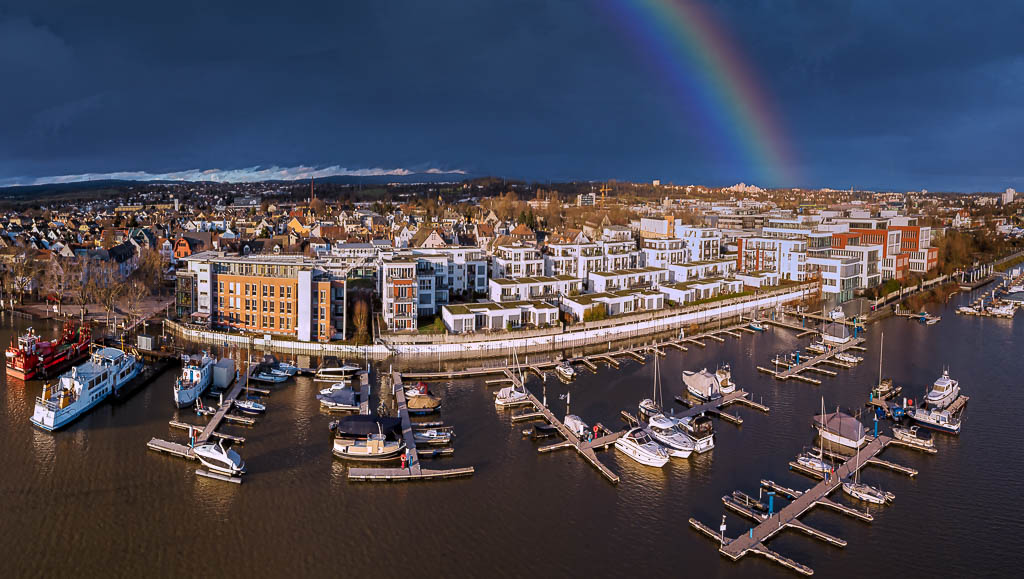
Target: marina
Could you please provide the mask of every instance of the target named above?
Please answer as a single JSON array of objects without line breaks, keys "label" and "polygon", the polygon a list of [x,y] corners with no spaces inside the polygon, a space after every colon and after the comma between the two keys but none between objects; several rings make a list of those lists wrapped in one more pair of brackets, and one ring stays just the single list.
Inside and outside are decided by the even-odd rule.
[{"label": "marina", "polygon": [[[636,501],[638,496],[654,496],[668,513],[678,516],[680,507],[700,511],[695,518],[708,517],[707,506],[722,504],[718,509],[745,520],[754,529],[770,523],[761,507],[771,503],[765,492],[774,492],[774,511],[784,504],[782,489],[787,489],[794,495],[806,493],[805,487],[823,483],[821,479],[815,478],[815,483],[802,485],[797,481],[811,474],[787,468],[788,457],[779,457],[776,448],[782,441],[798,439],[796,443],[790,442],[789,447],[795,449],[807,444],[807,413],[802,414],[794,426],[791,404],[799,404],[804,390],[774,387],[763,372],[759,376],[748,352],[771,356],[771,350],[783,351],[793,348],[795,336],[808,331],[782,318],[779,325],[762,320],[768,331],[755,333],[737,329],[731,330],[742,338],[724,333],[716,334],[725,341],[703,338],[706,348],[682,346],[685,350],[671,344],[686,344],[677,338],[669,340],[654,340],[642,346],[613,347],[610,359],[616,362],[616,367],[599,357],[605,354],[579,355],[575,364],[578,374],[569,384],[554,379],[555,364],[530,358],[528,366],[522,365],[531,393],[525,404],[509,410],[498,410],[501,420],[493,420],[493,389],[485,383],[493,380],[494,385],[516,385],[517,373],[507,372],[507,368],[466,369],[465,374],[454,368],[441,370],[452,377],[433,377],[429,382],[430,388],[445,395],[444,421],[438,416],[419,421],[410,416],[409,426],[414,442],[421,476],[416,476],[407,468],[367,468],[375,465],[350,465],[330,457],[326,442],[305,442],[294,429],[294,420],[308,420],[305,414],[296,414],[298,408],[309,408],[309,402],[316,403],[311,393],[328,386],[301,377],[281,385],[261,385],[258,392],[251,382],[249,392],[272,396],[272,413],[255,418],[230,412],[221,413],[220,426],[208,433],[207,443],[215,443],[220,439],[230,442],[248,459],[247,474],[236,478],[203,468],[189,470],[188,478],[225,488],[228,493],[243,492],[269,502],[283,499],[280,493],[267,494],[275,489],[288,488],[295,472],[301,472],[305,480],[303,487],[321,489],[316,500],[328,502],[350,494],[347,509],[359,514],[361,508],[351,502],[357,495],[372,491],[354,491],[360,486],[369,487],[368,482],[422,481],[421,485],[409,485],[410,492],[435,494],[442,493],[457,502],[459,495],[473,497],[474,505],[493,504],[490,496],[484,503],[482,494],[491,495],[495,490],[515,496],[518,491],[511,484],[524,487],[531,496],[542,496],[551,489],[561,489],[564,479],[594,495],[612,491],[625,500]],[[650,377],[655,356],[665,365],[666,386],[671,390],[667,398],[679,402],[675,416],[704,414],[741,427],[716,430],[716,449],[707,455],[697,455],[682,461],[674,458],[663,470],[637,465],[619,452],[601,453],[601,449],[610,449],[625,431],[624,424],[615,425],[623,407],[636,411],[636,398],[650,395]],[[860,532],[850,533],[842,523],[822,524],[804,514],[783,527],[800,531],[792,534],[811,537],[814,541],[859,554],[868,546],[876,552],[886,552],[884,537],[894,525],[898,528],[902,524],[893,517],[887,517],[873,507],[867,509],[859,503],[849,507],[850,501],[829,493],[814,504],[858,525],[872,520],[874,528],[867,538]],[[577,436],[577,446],[559,431],[548,439],[525,440],[521,432],[532,424],[550,424],[543,409],[545,400],[554,401],[571,391],[574,412],[598,427],[599,435],[589,443]],[[864,363],[839,365],[824,362],[800,373],[829,379],[849,391],[848,399],[836,401],[845,404],[863,404],[868,397],[866,384],[874,383],[877,370],[877,351],[850,350],[868,358]],[[728,360],[731,365],[738,390],[712,402],[701,402],[680,394],[679,370],[705,366],[714,369],[719,362]],[[202,435],[209,418],[197,420],[183,409],[169,422],[167,414],[174,407],[168,396],[170,386],[165,382],[178,374],[174,371],[154,378],[153,398],[158,400],[159,411],[147,418],[151,435],[154,427],[168,428],[182,435],[186,441],[190,422],[195,426],[194,434]],[[818,554],[810,551],[793,556],[794,551],[787,549],[788,541],[777,541],[774,535],[762,543],[751,546],[747,553],[760,554],[768,560],[780,562],[788,569],[813,568],[817,575],[836,568],[824,553]],[[910,479],[911,470],[921,469],[921,487],[932,485],[930,471],[914,463],[876,455],[873,461],[862,455],[863,466],[872,465],[876,473],[889,472],[898,477]],[[699,539],[682,542],[688,562],[704,572],[718,572],[731,576],[751,571],[745,564],[732,569],[714,563],[721,555],[710,561],[700,554],[708,551]],[[922,510],[916,495],[924,493],[883,478],[877,481],[899,496],[898,502],[886,510],[898,509],[900,516],[918,520],[914,515]],[[898,358],[892,368],[886,363],[886,370],[892,372],[901,385],[909,385],[918,393],[939,374],[938,362],[930,375],[909,374],[901,368]],[[474,428],[467,430],[461,427],[455,449],[451,444],[439,445],[415,435],[433,429],[444,431],[451,422],[473,424]],[[437,476],[433,484],[421,475],[429,469],[432,461],[451,461],[473,465],[472,481],[457,468],[438,469],[449,472],[453,482],[443,482],[449,475]],[[939,434],[937,447],[930,450],[920,449],[893,438],[887,442],[886,448],[906,449],[892,452],[918,451],[922,457],[945,451],[944,440],[950,438]],[[369,388],[371,374],[357,381],[357,392],[366,392],[374,398],[360,399],[360,413],[369,413],[377,404],[377,388]],[[774,455],[779,459],[779,472],[752,472],[745,464],[747,460]],[[428,377],[438,370],[421,367],[395,370],[407,390],[416,380]],[[288,468],[275,467],[275,456],[304,456],[297,449],[304,445],[312,449],[316,458],[302,458],[302,464],[315,465],[313,469],[296,464],[293,458]],[[227,427],[234,420],[250,425],[261,421],[261,430],[274,431],[274,436],[255,436]],[[709,482],[673,489],[664,485],[685,477],[688,470],[698,474]],[[399,408],[398,394],[385,368],[381,394],[386,403],[394,398],[394,408]],[[141,394],[124,401],[125,409],[134,412],[141,406],[149,404],[150,396]],[[574,516],[584,516],[588,524],[607,524],[608,519],[598,511],[588,510],[586,515],[580,515],[571,506]],[[174,447],[185,455],[190,452],[188,443],[176,443],[174,437],[166,437],[167,447],[161,451],[169,454]],[[742,488],[742,479],[772,482],[777,488],[761,485],[760,492]],[[636,564],[636,558],[617,557],[612,560],[605,558],[603,564],[618,571],[626,571],[619,566],[627,561]],[[755,404],[773,409],[771,415],[737,412],[740,405],[756,408]],[[321,432],[319,423],[329,421],[333,416],[313,410],[314,432]],[[106,410],[91,417],[74,430],[78,433],[97,420],[106,420]],[[337,483],[368,481],[339,494]],[[546,409],[553,419],[563,421],[556,402]],[[945,326],[957,327],[954,320],[927,330],[929,334],[946,331]],[[173,466],[149,459],[149,463],[167,472],[174,472]],[[923,326],[899,321],[907,331],[925,331]],[[746,526],[736,527],[734,521],[729,523],[730,536],[738,536]],[[587,458],[566,460],[570,456],[583,456],[588,449],[601,468]],[[967,401],[958,398],[948,408],[963,410]],[[898,331],[887,328],[886,333],[896,333],[897,339],[885,338],[886,344],[900,342]],[[246,480],[243,491],[231,490],[239,487],[222,482],[236,482]],[[517,562],[517,568],[540,570],[528,562]],[[480,365],[502,365],[502,360],[479,360]],[[501,433],[509,434],[514,439],[506,449]],[[574,450],[559,460],[548,458],[560,455],[556,450]],[[219,412],[221,405],[215,393],[212,405],[215,413]],[[403,508],[424,516],[427,512],[407,505]],[[971,428],[982,432],[982,421],[974,421]],[[225,400],[230,397],[237,384],[233,384],[224,394]],[[619,482],[611,484],[604,472],[611,473]],[[951,374],[955,377],[965,371],[958,365]],[[977,391],[973,390],[971,404],[978,404]],[[212,492],[210,486],[195,488],[206,493]],[[202,504],[202,495],[196,495],[195,506]],[[514,522],[511,526],[521,533],[524,529]],[[631,348],[636,354],[616,354]],[[331,483],[321,482],[326,472]],[[979,408],[987,407],[990,401],[986,399]],[[338,514],[338,510],[329,506],[325,509]],[[559,508],[556,504],[548,504],[547,509]],[[244,385],[241,392],[234,395],[244,397]],[[509,432],[507,427],[510,422],[515,426]],[[662,495],[669,503],[660,503]],[[204,471],[193,476],[192,470]],[[645,363],[640,363],[636,355],[642,357]],[[666,562],[679,560],[670,556]],[[791,359],[790,366],[796,366],[796,361]],[[602,476],[593,476],[594,469]],[[797,480],[785,480],[786,475]],[[431,490],[410,491],[414,488]],[[524,475],[516,473],[525,468]],[[591,567],[590,572],[601,572]],[[113,418],[124,419],[122,414]],[[578,464],[581,472],[572,464]],[[665,566],[654,567],[667,570]]]}]

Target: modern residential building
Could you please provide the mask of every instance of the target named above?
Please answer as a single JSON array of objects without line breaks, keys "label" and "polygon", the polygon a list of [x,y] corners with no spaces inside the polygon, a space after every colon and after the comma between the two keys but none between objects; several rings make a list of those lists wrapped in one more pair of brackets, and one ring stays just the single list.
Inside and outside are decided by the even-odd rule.
[{"label": "modern residential building", "polygon": [[591,292],[604,292],[638,288],[651,288],[655,289],[661,284],[669,281],[668,269],[656,267],[643,267],[645,268],[624,269],[608,271],[589,272],[587,279],[587,290]]},{"label": "modern residential building", "polygon": [[574,321],[583,321],[589,311],[598,306],[603,306],[607,316],[612,316],[632,313],[643,310],[658,310],[663,308],[665,295],[658,291],[643,289],[629,289],[620,291],[590,293],[581,295],[566,297],[560,300],[560,306],[561,310],[568,313]]},{"label": "modern residential building", "polygon": [[493,276],[497,278],[506,278],[513,279],[519,277],[529,277],[543,275],[545,270],[544,260],[539,250],[535,247],[516,243],[498,246],[495,250],[493,260]]},{"label": "modern residential building", "polygon": [[583,281],[572,276],[560,275],[552,276],[521,277],[513,279],[501,278],[489,280],[489,299],[495,302],[524,301],[550,299],[581,293],[583,289]]},{"label": "modern residential building", "polygon": [[459,334],[483,331],[498,331],[529,326],[540,328],[551,326],[558,323],[558,307],[543,301],[481,302],[442,306],[442,318],[448,333]]},{"label": "modern residential building", "polygon": [[321,261],[301,255],[257,255],[241,256],[206,250],[184,258],[177,274],[179,315],[186,315],[194,321],[215,327],[261,334],[293,336],[301,341],[323,341],[344,338],[346,324],[346,282],[344,277],[337,277],[325,268]]},{"label": "modern residential building", "polygon": [[736,270],[742,272],[768,271],[777,273],[781,279],[797,281],[804,281],[807,277],[807,261],[808,243],[807,238],[793,237],[742,237],[737,239],[737,253]]}]

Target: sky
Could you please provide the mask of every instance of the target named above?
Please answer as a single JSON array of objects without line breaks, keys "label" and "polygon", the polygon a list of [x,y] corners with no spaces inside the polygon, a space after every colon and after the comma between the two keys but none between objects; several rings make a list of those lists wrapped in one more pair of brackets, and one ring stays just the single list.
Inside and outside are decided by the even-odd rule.
[{"label": "sky", "polygon": [[1008,187],[1024,189],[1024,34],[1024,2],[768,0],[399,0],[307,2],[188,2],[0,0],[0,186],[105,177],[243,180],[333,174],[389,175],[423,172],[498,176],[544,181],[619,179],[719,186],[742,182],[766,186],[951,191],[999,191]]}]

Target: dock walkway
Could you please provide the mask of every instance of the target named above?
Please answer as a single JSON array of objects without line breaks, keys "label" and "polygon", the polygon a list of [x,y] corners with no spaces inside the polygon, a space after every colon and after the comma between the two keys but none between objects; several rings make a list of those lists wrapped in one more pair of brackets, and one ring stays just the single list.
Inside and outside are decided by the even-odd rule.
[{"label": "dock walkway", "polygon": [[[720,541],[720,554],[736,561],[750,552],[760,554],[802,574],[811,575],[814,570],[781,556],[767,548],[762,544],[786,528],[795,528],[832,544],[840,546],[846,542],[809,527],[798,519],[815,506],[821,505],[866,521],[871,520],[870,516],[830,500],[827,496],[841,486],[843,480],[850,478],[856,471],[868,464],[879,464],[884,463],[876,457],[892,440],[887,436],[881,435],[864,446],[858,453],[839,466],[832,477],[805,491],[798,491],[786,488],[767,480],[762,480],[761,484],[791,499],[790,503],[773,515],[754,515],[761,521],[755,527],[733,539],[722,540],[720,535],[696,519],[690,519],[691,526],[703,534]],[[735,505],[727,505],[734,510],[738,510]]]},{"label": "dock walkway", "polygon": [[406,445],[407,466],[403,468],[348,468],[348,479],[353,481],[374,482],[403,482],[454,478],[473,475],[475,471],[474,466],[439,470],[422,468],[416,444],[413,426],[409,416],[402,373],[392,372],[392,387],[401,421],[402,435]]}]

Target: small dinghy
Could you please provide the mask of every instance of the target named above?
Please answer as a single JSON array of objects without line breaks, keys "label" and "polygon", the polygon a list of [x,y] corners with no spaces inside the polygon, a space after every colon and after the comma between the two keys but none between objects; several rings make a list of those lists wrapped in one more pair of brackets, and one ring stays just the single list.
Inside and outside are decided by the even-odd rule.
[{"label": "small dinghy", "polygon": [[448,444],[452,438],[452,431],[432,428],[425,430],[414,430],[413,434],[415,442],[419,445],[441,445]]}]

